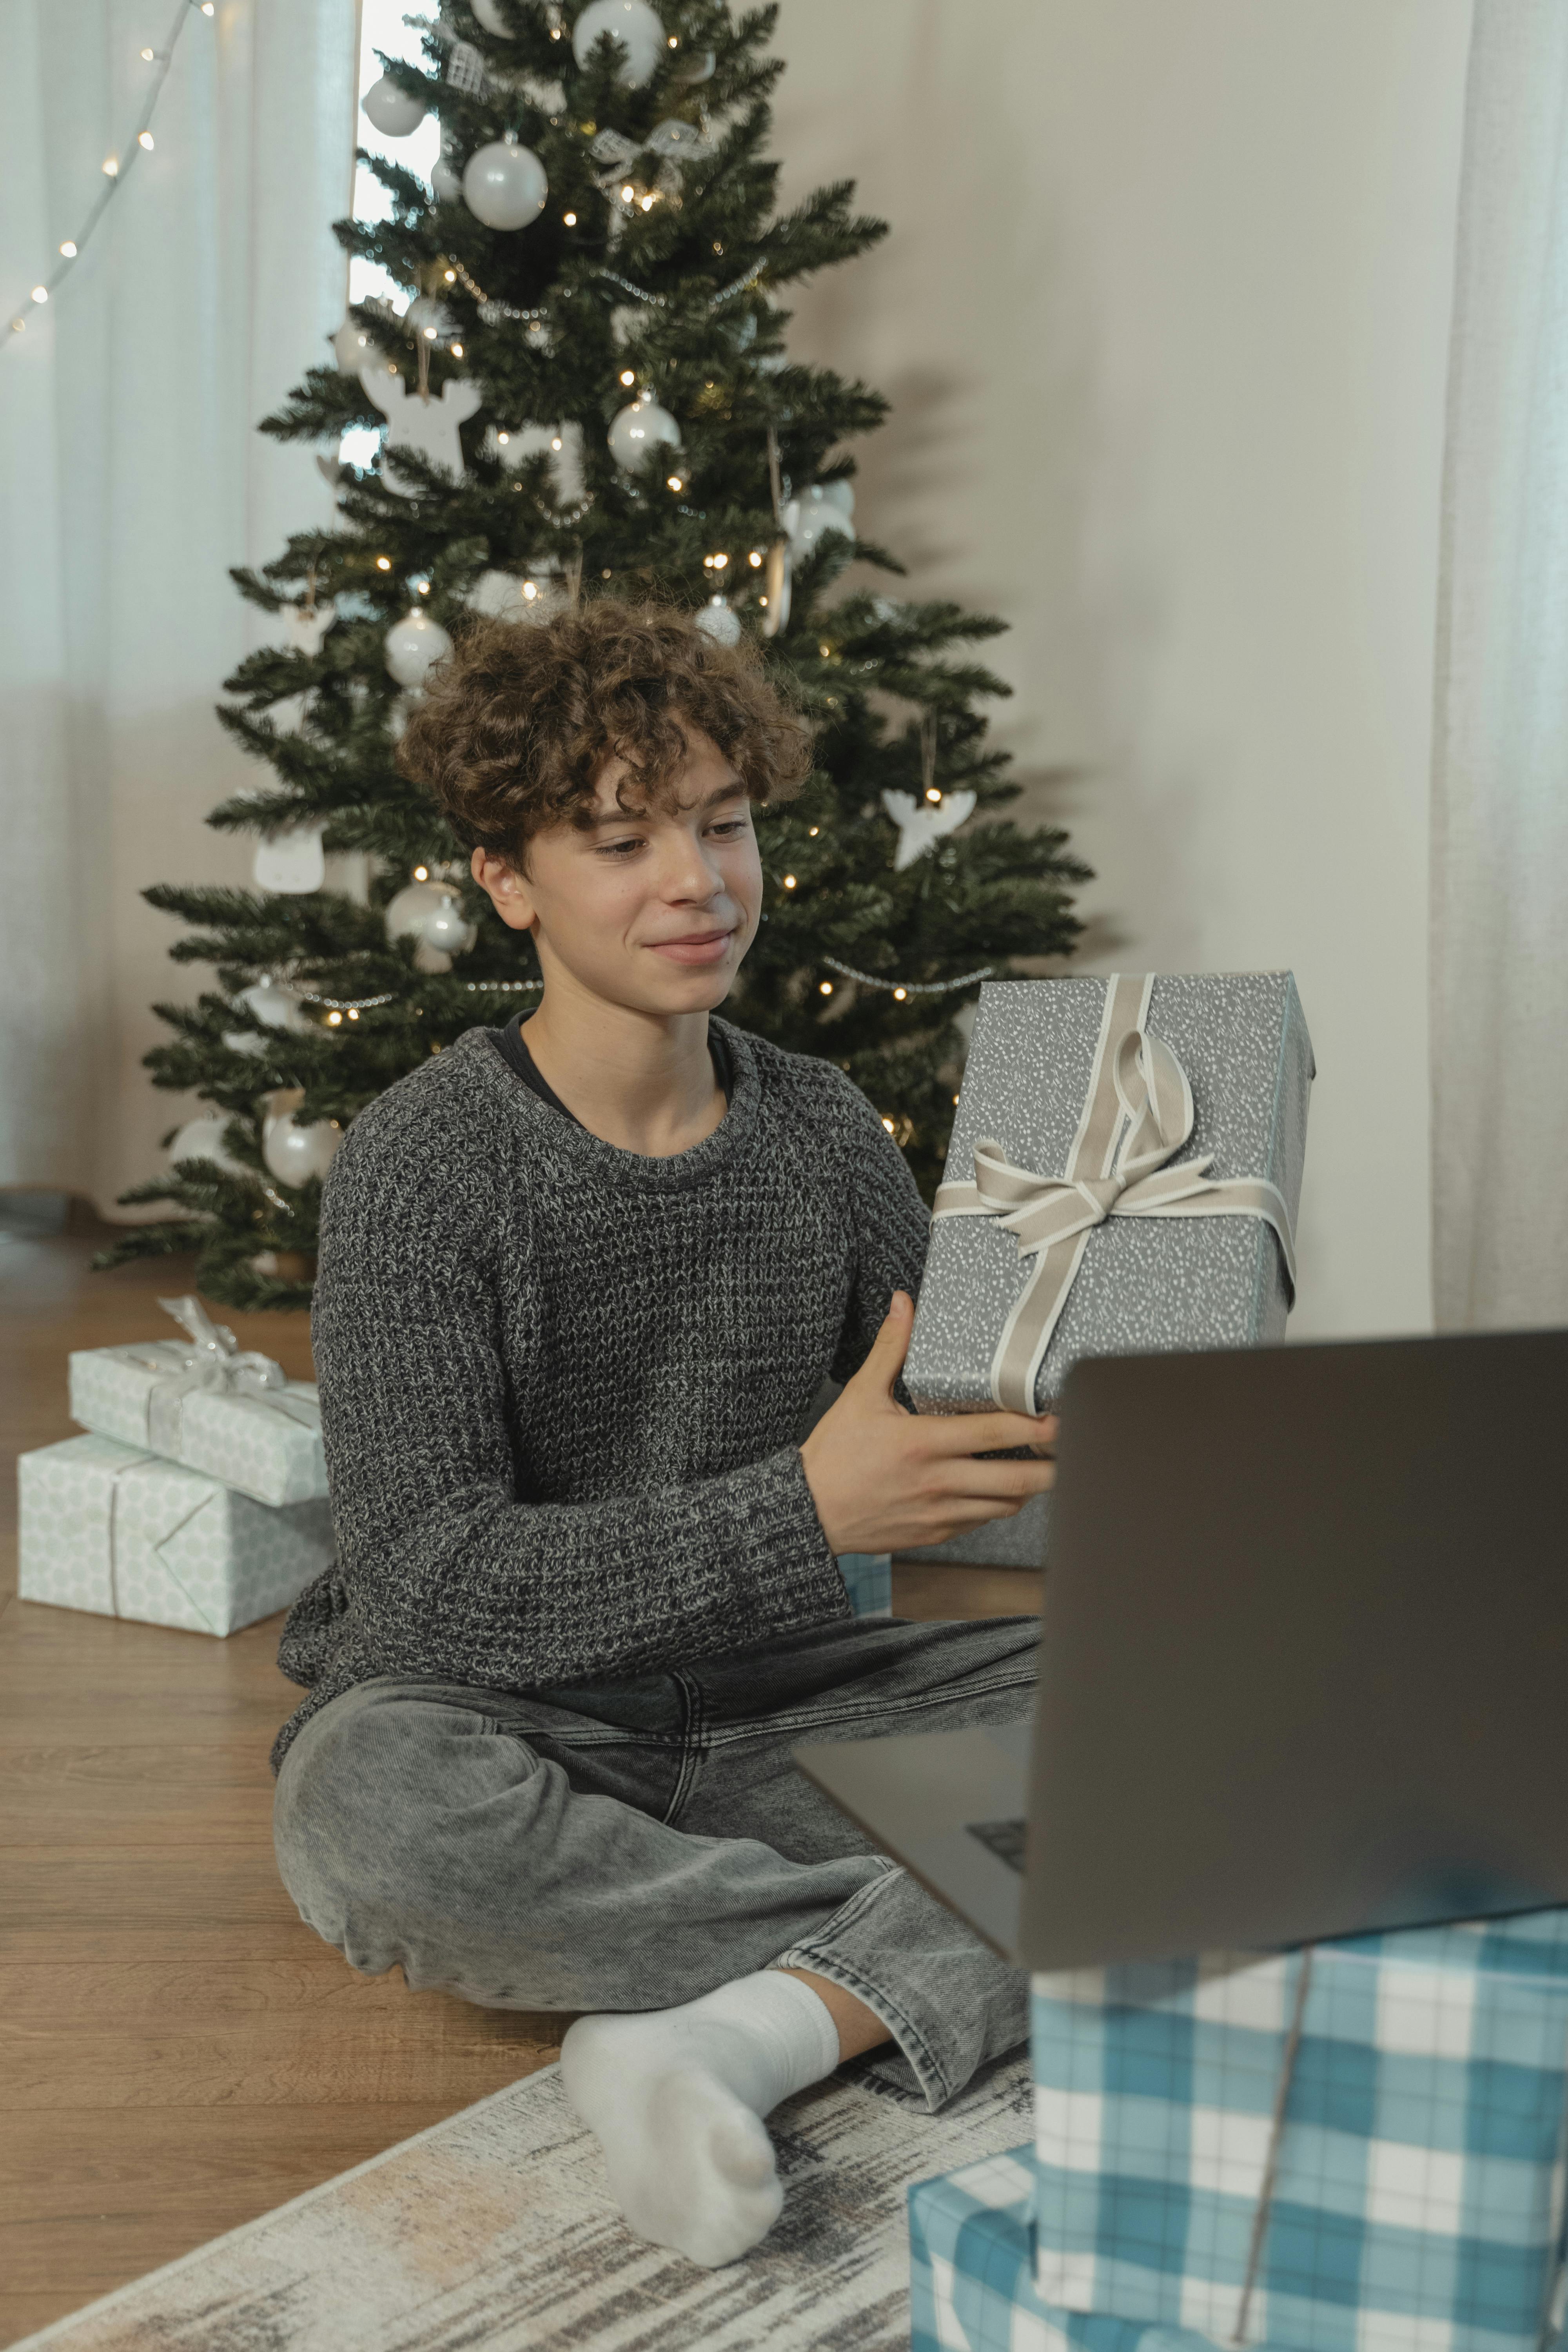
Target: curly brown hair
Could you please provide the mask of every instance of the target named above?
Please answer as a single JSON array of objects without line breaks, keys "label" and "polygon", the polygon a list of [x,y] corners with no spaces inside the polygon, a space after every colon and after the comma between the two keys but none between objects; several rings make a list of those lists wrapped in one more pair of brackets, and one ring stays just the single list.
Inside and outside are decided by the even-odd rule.
[{"label": "curly brown hair", "polygon": [[689,753],[688,730],[700,730],[731,762],[754,802],[784,797],[798,788],[811,763],[809,730],[767,678],[755,645],[721,646],[678,612],[603,598],[542,624],[473,620],[463,628],[452,654],[437,665],[397,747],[397,763],[405,774],[428,787],[463,845],[521,860],[533,834],[562,821],[587,827],[598,778],[609,759],[624,758],[630,772],[617,792],[623,806],[627,783],[640,804],[668,797]]}]

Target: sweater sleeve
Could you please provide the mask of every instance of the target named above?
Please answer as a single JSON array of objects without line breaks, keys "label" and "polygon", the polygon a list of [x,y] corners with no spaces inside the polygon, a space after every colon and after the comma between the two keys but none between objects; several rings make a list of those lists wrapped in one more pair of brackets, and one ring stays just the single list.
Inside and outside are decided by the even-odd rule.
[{"label": "sweater sleeve", "polygon": [[[930,1215],[904,1157],[866,1097],[849,1079],[837,1073],[842,1092],[841,1130],[845,1158],[844,1187],[853,1222],[854,1273],[832,1378],[842,1385],[859,1369],[888,1311],[893,1291],[900,1287],[917,1298],[929,1241]],[[895,1392],[908,1404],[900,1381]]]},{"label": "sweater sleeve", "polygon": [[514,1275],[529,1259],[525,1202],[451,1153],[406,1168],[407,1154],[355,1129],[337,1159],[324,1201],[313,1329],[344,1610],[331,1623],[332,1673],[352,1659],[354,1680],[420,1661],[420,1672],[483,1686],[528,1689],[626,1675],[846,1615],[847,1598],[794,1445],[726,1474],[584,1504],[541,1503],[517,1498],[510,1423],[527,1423],[528,1396],[513,1393],[502,1353],[492,1270],[504,1249]]}]

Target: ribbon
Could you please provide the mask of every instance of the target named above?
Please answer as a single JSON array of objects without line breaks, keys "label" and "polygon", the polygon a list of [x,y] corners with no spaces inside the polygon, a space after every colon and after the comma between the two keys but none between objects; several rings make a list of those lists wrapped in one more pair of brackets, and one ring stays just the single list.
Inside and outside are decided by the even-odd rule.
[{"label": "ribbon", "polygon": [[1111,975],[1084,1107],[1063,1177],[1043,1176],[1010,1163],[1004,1144],[987,1137],[974,1146],[974,1181],[944,1182],[935,1194],[934,1217],[993,1215],[1016,1238],[1021,1256],[1034,1258],[1033,1269],[1003,1328],[991,1365],[991,1394],[1003,1409],[1034,1413],[1036,1380],[1094,1230],[1110,1217],[1252,1216],[1268,1223],[1277,1235],[1291,1297],[1295,1287],[1295,1255],[1289,1207],[1278,1188],[1262,1178],[1209,1179],[1212,1153],[1169,1166],[1191,1137],[1195,1116],[1190,1086],[1176,1055],[1146,1026],[1154,975]]},{"label": "ribbon", "polygon": [[184,1397],[196,1391],[225,1395],[248,1409],[279,1413],[311,1431],[320,1429],[320,1407],[316,1398],[290,1391],[281,1366],[258,1350],[241,1350],[231,1328],[214,1323],[197,1298],[188,1296],[176,1299],[160,1299],[159,1304],[186,1332],[189,1345],[169,1340],[151,1343],[155,1354],[127,1347],[113,1350],[118,1359],[158,1374],[146,1400],[146,1443],[150,1452],[177,1457]]}]

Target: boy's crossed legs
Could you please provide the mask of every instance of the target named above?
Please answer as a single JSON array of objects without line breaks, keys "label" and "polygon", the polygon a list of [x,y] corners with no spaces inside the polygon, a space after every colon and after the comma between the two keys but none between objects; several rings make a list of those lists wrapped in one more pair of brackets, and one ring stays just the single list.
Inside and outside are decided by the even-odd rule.
[{"label": "boy's crossed legs", "polygon": [[886,2032],[907,2084],[938,2108],[984,2063],[1024,2038],[1026,1981],[889,1862],[793,1769],[788,1751],[804,1741],[1016,1720],[1033,1695],[1035,1619],[956,1624],[839,1622],[636,1680],[530,1697],[433,1683],[368,1682],[330,1704],[299,1735],[279,1775],[275,1827],[281,1873],[305,1919],[369,1974],[401,1964],[412,1987],[437,1987],[489,2006],[587,2011],[563,2047],[563,2086],[605,2147],[612,2185],[634,2229],[710,2264],[735,2258],[769,2228],[782,2200],[762,2116]]}]

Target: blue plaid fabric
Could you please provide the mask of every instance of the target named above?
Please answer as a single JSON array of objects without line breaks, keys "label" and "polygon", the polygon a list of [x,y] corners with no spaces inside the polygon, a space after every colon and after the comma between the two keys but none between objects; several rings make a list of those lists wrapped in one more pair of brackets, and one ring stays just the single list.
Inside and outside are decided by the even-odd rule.
[{"label": "blue plaid fabric", "polygon": [[[1033,2149],[1026,2146],[916,2185],[908,2192],[911,2270],[911,2352],[1135,2352],[1142,2339],[1157,2332],[1144,2325],[1052,2308],[1042,2302],[1033,2282]],[[1162,2329],[1163,2345],[1147,2352],[1174,2352],[1179,2332]],[[1203,2340],[1193,2336],[1191,2346],[1197,2352]]]},{"label": "blue plaid fabric", "polygon": [[847,1589],[853,1615],[858,1618],[889,1616],[891,1612],[891,1555],[839,1555],[837,1563]]},{"label": "blue plaid fabric", "polygon": [[[1505,1920],[1358,1938],[1316,1948],[1244,2341],[1311,2352],[1538,2352],[1560,2326],[1568,2065],[1568,1912],[1553,1910]],[[1037,2122],[1035,2286],[1042,2304],[1234,2343],[1301,1957],[1220,1956],[1035,1979],[1033,2015]]]}]

